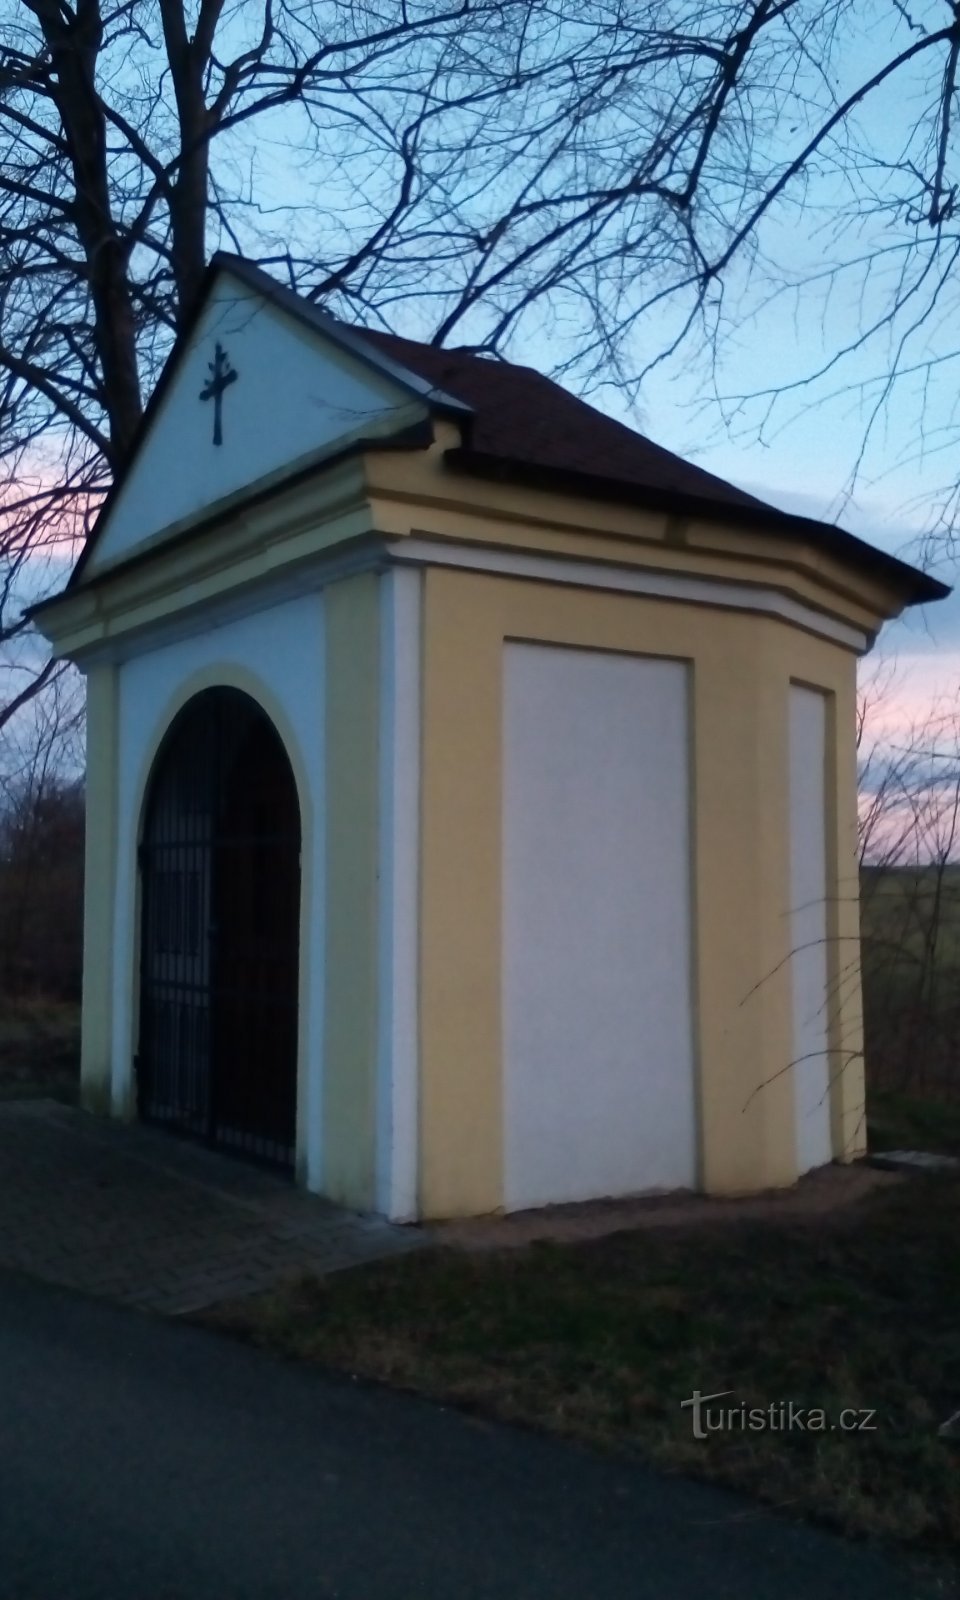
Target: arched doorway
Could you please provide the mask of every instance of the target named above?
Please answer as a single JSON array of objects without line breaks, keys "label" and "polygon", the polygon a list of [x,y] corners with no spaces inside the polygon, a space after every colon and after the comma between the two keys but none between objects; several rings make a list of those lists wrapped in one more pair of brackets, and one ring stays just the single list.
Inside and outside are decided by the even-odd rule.
[{"label": "arched doorway", "polygon": [[158,755],[148,790],[140,855],[142,896],[140,1028],[137,1076],[139,1113],[145,1118],[236,1152],[292,1169],[295,1154],[300,855],[300,814],[295,782],[287,755],[272,723],[252,698],[233,688],[214,688],[197,694],[175,718]]}]

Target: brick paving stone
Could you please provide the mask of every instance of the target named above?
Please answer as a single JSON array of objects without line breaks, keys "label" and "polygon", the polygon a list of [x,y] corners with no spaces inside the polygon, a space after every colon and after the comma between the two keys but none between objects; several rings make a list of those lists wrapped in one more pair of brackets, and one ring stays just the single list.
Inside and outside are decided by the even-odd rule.
[{"label": "brick paving stone", "polygon": [[97,1296],[169,1315],[196,1311],[222,1300],[266,1289],[301,1272],[325,1273],[417,1247],[429,1237],[423,1229],[396,1226],[338,1208],[264,1171],[142,1125],[112,1122],[50,1100],[0,1102],[0,1264]]}]

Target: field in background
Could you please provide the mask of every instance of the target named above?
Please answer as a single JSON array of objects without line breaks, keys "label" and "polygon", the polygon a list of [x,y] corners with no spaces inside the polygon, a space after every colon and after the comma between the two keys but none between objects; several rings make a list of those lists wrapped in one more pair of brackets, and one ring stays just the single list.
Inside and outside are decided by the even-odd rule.
[{"label": "field in background", "polygon": [[861,875],[861,953],[868,1087],[874,1097],[919,1097],[930,1102],[960,1102],[960,865],[919,868],[864,868]]}]

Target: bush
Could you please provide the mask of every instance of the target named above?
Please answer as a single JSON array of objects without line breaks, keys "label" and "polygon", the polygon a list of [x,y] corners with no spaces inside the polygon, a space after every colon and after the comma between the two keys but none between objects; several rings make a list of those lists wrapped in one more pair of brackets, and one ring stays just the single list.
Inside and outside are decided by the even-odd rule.
[{"label": "bush", "polygon": [[82,781],[53,778],[36,787],[28,782],[7,791],[5,805],[0,814],[0,992],[10,996],[42,995],[64,1000],[79,1000],[81,983],[84,834],[84,794]]}]

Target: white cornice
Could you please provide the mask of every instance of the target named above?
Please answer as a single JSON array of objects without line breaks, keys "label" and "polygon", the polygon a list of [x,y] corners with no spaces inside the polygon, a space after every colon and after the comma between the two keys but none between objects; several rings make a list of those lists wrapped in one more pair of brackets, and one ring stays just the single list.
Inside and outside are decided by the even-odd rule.
[{"label": "white cornice", "polygon": [[869,634],[770,586],[608,564],[482,548],[466,544],[412,537],[391,543],[388,548],[392,560],[423,565],[441,565],[544,582],[615,591],[766,614],[786,621],[862,654],[873,644]]},{"label": "white cornice", "polygon": [[72,636],[61,643],[61,651],[83,667],[102,660],[121,660],[196,632],[266,608],[361,572],[391,565],[441,566],[538,582],[638,595],[761,614],[784,621],[860,654],[871,646],[873,636],[770,585],[614,564],[480,547],[464,542],[416,537],[386,540],[374,535],[348,549],[332,546],[240,581],[238,569],[224,571],[221,593],[201,596],[187,605],[144,620],[119,613],[109,617],[77,617]]}]

